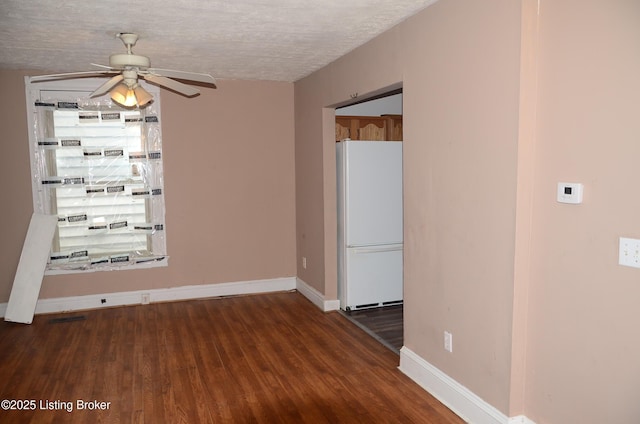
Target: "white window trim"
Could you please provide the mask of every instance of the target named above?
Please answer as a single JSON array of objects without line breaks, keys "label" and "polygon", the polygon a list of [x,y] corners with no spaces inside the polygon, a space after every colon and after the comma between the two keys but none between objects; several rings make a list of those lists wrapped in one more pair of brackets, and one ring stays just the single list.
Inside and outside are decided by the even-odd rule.
[{"label": "white window trim", "polygon": [[[26,76],[25,83],[27,116],[30,163],[32,179],[32,203],[35,211],[39,201],[38,188],[33,177],[39,172],[36,168],[34,159],[37,142],[35,131],[35,102],[41,100],[41,92],[52,91],[90,93],[105,82],[104,78],[86,78],[40,82],[31,82],[30,77]],[[47,269],[44,275],[78,274],[101,271],[144,269],[168,266],[168,254],[162,258],[148,262],[128,263],[122,266],[112,265],[106,268],[94,267],[83,269]],[[162,124],[160,101],[160,89],[156,86],[141,81],[138,83],[154,97],[155,114]],[[163,238],[164,248],[166,252],[166,234]],[[108,100],[108,95],[103,98]]]}]

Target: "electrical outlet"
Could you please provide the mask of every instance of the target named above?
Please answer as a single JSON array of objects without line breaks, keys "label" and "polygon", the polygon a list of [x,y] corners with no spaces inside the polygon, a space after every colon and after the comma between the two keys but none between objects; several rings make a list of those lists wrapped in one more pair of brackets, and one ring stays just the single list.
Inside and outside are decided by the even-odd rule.
[{"label": "electrical outlet", "polygon": [[444,349],[449,352],[452,352],[452,335],[450,332],[446,331],[444,331]]},{"label": "electrical outlet", "polygon": [[302,263],[303,269],[306,269],[307,267],[307,259],[306,257],[302,257]]},{"label": "electrical outlet", "polygon": [[619,264],[625,266],[640,268],[640,240],[620,237],[619,242]]},{"label": "electrical outlet", "polygon": [[150,294],[148,293],[143,293],[141,296],[141,304],[146,305],[150,303]]}]

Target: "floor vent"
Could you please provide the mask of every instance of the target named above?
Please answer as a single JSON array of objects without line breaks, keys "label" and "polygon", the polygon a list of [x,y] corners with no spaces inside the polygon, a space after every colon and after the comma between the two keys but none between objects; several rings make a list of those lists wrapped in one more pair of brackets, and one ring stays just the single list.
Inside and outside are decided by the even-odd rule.
[{"label": "floor vent", "polygon": [[346,309],[347,312],[352,311],[360,310],[377,308],[389,306],[401,305],[403,304],[403,300],[396,300],[394,301],[390,301],[374,303],[366,304],[361,304],[350,307],[348,306]]},{"label": "floor vent", "polygon": [[378,303],[373,303],[369,304],[364,304],[356,305],[352,307],[347,307],[347,311],[352,310],[356,310],[374,308],[380,306],[380,304]]},{"label": "floor vent", "polygon": [[83,315],[80,315],[76,316],[64,317],[58,318],[54,318],[49,320],[48,323],[53,324],[70,322],[79,321],[85,320],[87,318]]}]

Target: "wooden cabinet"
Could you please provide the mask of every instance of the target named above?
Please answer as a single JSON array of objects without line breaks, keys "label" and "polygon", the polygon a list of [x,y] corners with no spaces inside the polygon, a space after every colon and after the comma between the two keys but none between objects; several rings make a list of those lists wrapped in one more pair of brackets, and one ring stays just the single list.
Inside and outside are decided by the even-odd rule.
[{"label": "wooden cabinet", "polygon": [[403,137],[402,128],[402,115],[384,115],[380,116],[336,116],[336,142],[348,138],[355,140],[360,140],[401,141]]},{"label": "wooden cabinet", "polygon": [[403,120],[402,115],[381,115],[387,119],[387,141],[403,141]]}]

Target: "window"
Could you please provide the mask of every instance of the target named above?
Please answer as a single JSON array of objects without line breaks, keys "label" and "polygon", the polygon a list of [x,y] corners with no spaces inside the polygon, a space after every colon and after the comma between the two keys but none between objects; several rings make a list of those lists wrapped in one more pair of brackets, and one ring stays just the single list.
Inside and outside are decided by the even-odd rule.
[{"label": "window", "polygon": [[34,212],[57,215],[58,221],[46,273],[59,273],[157,266],[167,265],[164,214],[164,201],[159,92],[155,87],[145,86],[154,96],[154,103],[143,110],[127,110],[113,103],[106,97],[95,99],[88,98],[92,89],[101,85],[100,80],[72,80],[31,84],[27,76],[26,80]]}]

